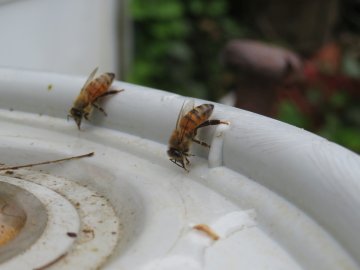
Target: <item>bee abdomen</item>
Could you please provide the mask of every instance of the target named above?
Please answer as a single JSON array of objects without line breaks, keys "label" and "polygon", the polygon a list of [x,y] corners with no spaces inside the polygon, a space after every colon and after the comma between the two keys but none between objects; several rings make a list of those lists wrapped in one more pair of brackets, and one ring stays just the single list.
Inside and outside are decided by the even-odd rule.
[{"label": "bee abdomen", "polygon": [[108,73],[110,72],[104,74],[106,74],[106,77],[109,83],[110,83],[114,80],[115,74],[113,73]]},{"label": "bee abdomen", "polygon": [[194,110],[196,111],[198,115],[203,115],[209,117],[211,116],[209,115],[211,115],[214,108],[214,105],[212,104],[203,104],[198,106],[193,109]]},{"label": "bee abdomen", "polygon": [[95,79],[94,82],[98,84],[98,86],[103,86],[107,87],[110,86],[115,76],[115,74],[113,73],[106,73],[102,75]]},{"label": "bee abdomen", "polygon": [[214,106],[211,104],[204,104],[199,106],[198,106],[193,109],[187,113],[181,121],[180,123],[181,129],[185,131],[184,132],[183,134],[187,137],[191,138],[197,126],[201,124],[209,118],[213,110]]},{"label": "bee abdomen", "polygon": [[200,124],[205,121],[211,116],[214,106],[215,105],[209,104],[202,104],[202,105],[195,107],[190,113],[190,114],[192,117],[192,118],[196,124]]}]

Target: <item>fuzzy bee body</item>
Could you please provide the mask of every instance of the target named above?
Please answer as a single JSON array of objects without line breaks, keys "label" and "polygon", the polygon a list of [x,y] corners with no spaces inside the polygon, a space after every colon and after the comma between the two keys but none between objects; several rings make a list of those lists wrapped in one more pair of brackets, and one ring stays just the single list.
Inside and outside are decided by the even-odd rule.
[{"label": "fuzzy bee body", "polygon": [[114,79],[115,75],[114,73],[105,73],[94,79],[93,79],[98,68],[96,68],[90,75],[80,92],[78,96],[74,102],[73,106],[70,110],[68,117],[73,117],[79,129],[81,124],[83,116],[87,121],[94,107],[98,109],[107,115],[103,108],[102,108],[96,103],[98,99],[108,95],[116,94],[124,90],[114,90],[108,91]]},{"label": "fuzzy bee body", "polygon": [[189,151],[192,141],[206,147],[211,147],[207,143],[200,141],[196,139],[197,131],[199,128],[204,127],[210,125],[227,124],[229,123],[224,121],[218,120],[209,120],[214,108],[214,104],[203,104],[196,107],[192,107],[191,111],[186,110],[185,104],[184,104],[179,114],[177,122],[176,127],[171,136],[169,142],[169,148],[167,152],[169,157],[171,161],[177,165],[187,170],[186,165],[190,163],[188,159],[191,155]]}]

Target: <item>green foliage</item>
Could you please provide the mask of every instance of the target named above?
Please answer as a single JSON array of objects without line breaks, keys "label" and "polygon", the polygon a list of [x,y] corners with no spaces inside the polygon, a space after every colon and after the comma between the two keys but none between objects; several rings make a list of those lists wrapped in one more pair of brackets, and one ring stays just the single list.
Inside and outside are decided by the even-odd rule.
[{"label": "green foliage", "polygon": [[191,13],[197,16],[204,16],[215,17],[222,16],[227,13],[228,9],[227,5],[227,1],[211,1],[196,0],[188,2]]},{"label": "green foliage", "polygon": [[324,110],[325,114],[325,122],[322,128],[320,129],[319,134],[323,136],[356,152],[360,153],[360,109],[358,101],[356,99],[352,99],[349,95],[339,89],[339,91],[332,95],[329,101],[328,107]]},{"label": "green foliage", "polygon": [[[247,14],[240,2],[225,0],[131,0],[131,10],[134,23],[135,55],[131,70],[126,80],[134,83],[178,93],[182,95],[206,99],[215,101],[225,94],[222,83],[224,72],[219,55],[228,40],[236,38],[250,38],[253,34],[251,26],[245,27],[243,23],[239,23],[239,14]],[[308,129],[360,153],[360,108],[356,101],[339,89],[327,100],[320,89],[307,89],[306,98],[311,107],[316,108],[316,113],[322,124],[320,125],[316,123],[319,119],[313,119],[290,101],[284,101],[278,106],[279,119],[302,128]],[[342,60],[342,68],[347,75],[356,78],[360,78],[360,63],[352,53],[346,53]]]},{"label": "green foliage", "polygon": [[322,129],[321,129],[318,134],[332,141],[342,145],[356,152],[360,153],[360,128],[355,126],[348,126],[342,122],[338,116],[334,114],[328,114],[326,117],[326,122]]},{"label": "green foliage", "polygon": [[241,37],[245,31],[229,14],[228,1],[224,0],[132,0],[132,13],[135,24],[135,59],[127,81],[175,92],[184,95],[207,99],[215,100],[223,95],[220,84],[222,70],[219,64],[219,53],[228,39]]},{"label": "green foliage", "polygon": [[349,97],[343,92],[339,91],[332,95],[329,102],[331,107],[336,108],[341,108],[345,107],[348,102]]},{"label": "green foliage", "polygon": [[360,65],[359,56],[353,53],[349,52],[348,52],[344,55],[342,63],[342,67],[344,71],[344,73],[352,77],[356,78],[360,78]]},{"label": "green foliage", "polygon": [[158,20],[171,20],[182,17],[183,9],[180,1],[174,0],[147,0],[143,1],[139,0],[133,0],[132,3],[132,14],[133,18],[137,21]]},{"label": "green foliage", "polygon": [[[346,92],[340,90],[332,95],[327,102],[320,107],[322,114],[321,114],[324,118],[320,127],[315,127],[312,119],[306,115],[292,102],[285,100],[281,102],[278,108],[278,116],[279,120],[286,122],[290,124],[310,130],[334,142],[344,146],[356,152],[360,153],[360,108],[356,100],[352,100]],[[309,89],[307,95],[308,101],[313,104],[317,104],[324,98],[318,90],[314,89]]]},{"label": "green foliage", "polygon": [[279,120],[286,122],[295,126],[304,128],[308,128],[309,124],[308,120],[295,105],[289,101],[284,101],[280,103],[278,110],[278,116]]}]

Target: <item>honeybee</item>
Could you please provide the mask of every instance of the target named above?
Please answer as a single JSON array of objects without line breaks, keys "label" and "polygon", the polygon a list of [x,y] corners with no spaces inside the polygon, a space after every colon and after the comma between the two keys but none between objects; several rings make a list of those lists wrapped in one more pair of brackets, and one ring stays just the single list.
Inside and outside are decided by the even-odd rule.
[{"label": "honeybee", "polygon": [[110,95],[116,94],[125,90],[112,90],[108,91],[114,79],[115,75],[114,73],[105,73],[94,79],[94,77],[98,69],[99,68],[95,68],[88,78],[81,90],[72,107],[69,112],[68,118],[71,117],[74,119],[80,131],[81,122],[83,117],[88,120],[93,108],[94,107],[105,114],[103,115],[107,116],[107,115],[103,108],[99,106],[96,102],[101,98]]},{"label": "honeybee", "polygon": [[210,145],[200,140],[196,139],[197,132],[199,128],[205,127],[211,125],[228,124],[230,123],[226,121],[216,120],[209,120],[214,108],[214,104],[204,104],[194,107],[193,100],[186,102],[185,101],[182,107],[178,116],[175,129],[172,134],[169,141],[169,148],[167,151],[168,157],[169,155],[171,161],[178,166],[188,171],[186,165],[190,164],[188,157],[193,155],[189,153],[189,149],[192,142],[194,142],[206,147],[210,148]]}]

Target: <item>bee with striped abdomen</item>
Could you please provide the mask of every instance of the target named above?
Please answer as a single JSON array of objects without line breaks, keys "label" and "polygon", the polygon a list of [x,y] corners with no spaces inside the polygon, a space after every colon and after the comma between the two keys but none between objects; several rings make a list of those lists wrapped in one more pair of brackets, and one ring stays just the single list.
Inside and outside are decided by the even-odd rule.
[{"label": "bee with striped abdomen", "polygon": [[94,77],[98,69],[99,68],[95,68],[93,72],[92,72],[82,88],[71,109],[67,118],[72,117],[75,121],[79,129],[80,129],[81,122],[83,117],[88,120],[93,108],[94,107],[103,112],[105,116],[107,115],[103,108],[101,108],[96,102],[101,98],[110,95],[116,94],[125,90],[109,90],[110,87],[114,79],[115,75],[114,73],[105,73],[94,79]]},{"label": "bee with striped abdomen", "polygon": [[185,167],[190,163],[187,157],[192,156],[189,152],[189,149],[192,142],[194,142],[206,147],[210,148],[210,145],[197,139],[196,138],[197,132],[199,128],[205,127],[211,125],[228,124],[230,123],[226,121],[216,120],[209,120],[214,108],[214,104],[202,104],[194,108],[193,101],[184,103],[178,117],[175,129],[172,134],[169,141],[169,148],[167,153],[171,161],[180,167],[187,171],[189,170]]}]

